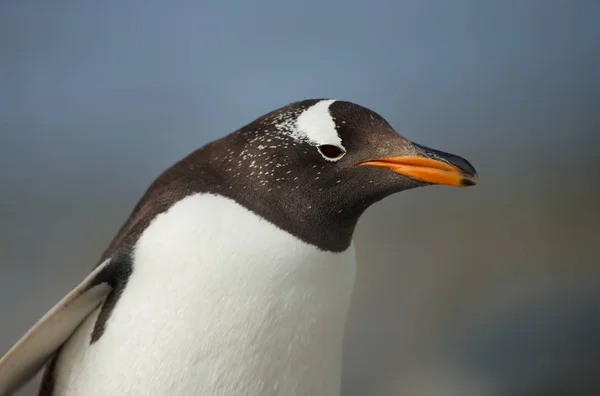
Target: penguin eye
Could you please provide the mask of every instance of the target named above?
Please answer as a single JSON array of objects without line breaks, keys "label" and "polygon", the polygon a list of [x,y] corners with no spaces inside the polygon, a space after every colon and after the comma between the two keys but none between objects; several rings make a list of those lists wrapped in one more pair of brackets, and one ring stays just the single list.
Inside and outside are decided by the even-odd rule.
[{"label": "penguin eye", "polygon": [[337,160],[341,158],[345,153],[345,151],[341,148],[337,146],[333,145],[321,145],[317,147],[319,151],[326,159],[331,160]]}]

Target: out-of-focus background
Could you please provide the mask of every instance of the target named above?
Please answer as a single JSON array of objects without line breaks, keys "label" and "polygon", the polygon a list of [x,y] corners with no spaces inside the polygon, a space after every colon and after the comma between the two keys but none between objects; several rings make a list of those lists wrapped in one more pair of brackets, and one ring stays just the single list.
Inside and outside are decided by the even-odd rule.
[{"label": "out-of-focus background", "polygon": [[[197,147],[234,130],[266,112],[298,99],[330,97],[353,101],[379,112],[402,134],[423,144],[467,157],[479,171],[480,185],[467,189],[428,187],[395,195],[369,210],[359,224],[356,240],[360,263],[354,303],[347,331],[343,395],[474,396],[600,396],[600,26],[600,1],[474,1],[340,1],[254,2],[60,1],[6,0],[0,4],[0,355],[59,298],[86,275],[150,182],[167,167]],[[29,386],[18,395],[33,395],[35,386]]]}]

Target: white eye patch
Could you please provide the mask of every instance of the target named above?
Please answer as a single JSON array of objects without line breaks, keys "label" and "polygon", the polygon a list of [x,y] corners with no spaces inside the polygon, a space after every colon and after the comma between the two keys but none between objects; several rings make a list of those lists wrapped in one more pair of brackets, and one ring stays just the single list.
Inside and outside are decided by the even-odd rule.
[{"label": "white eye patch", "polygon": [[312,145],[319,147],[328,146],[336,146],[339,150],[339,155],[335,156],[326,156],[327,152],[318,149],[322,156],[329,161],[336,161],[342,158],[346,151],[337,132],[335,123],[329,110],[330,105],[336,100],[323,100],[318,102],[301,113],[297,118],[295,127],[292,132],[291,136],[296,139],[300,140],[307,141]]}]

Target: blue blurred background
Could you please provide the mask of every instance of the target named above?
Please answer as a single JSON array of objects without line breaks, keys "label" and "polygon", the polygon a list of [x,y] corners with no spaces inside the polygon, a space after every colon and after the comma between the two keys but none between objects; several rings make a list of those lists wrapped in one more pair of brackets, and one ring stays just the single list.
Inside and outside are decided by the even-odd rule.
[{"label": "blue blurred background", "polygon": [[[583,396],[600,394],[600,4],[593,0],[415,1],[304,1],[284,4],[280,1],[61,1],[5,0],[0,3],[0,351],[5,351],[57,300],[86,275],[152,179],[187,153],[291,101],[326,96],[355,102],[379,112],[402,134],[417,142],[467,157],[479,171],[480,185],[469,189],[430,187],[397,194],[369,210],[358,225],[356,241],[360,262],[353,307],[347,330],[343,395],[490,396]],[[19,395],[33,395],[35,386],[28,386]]]}]

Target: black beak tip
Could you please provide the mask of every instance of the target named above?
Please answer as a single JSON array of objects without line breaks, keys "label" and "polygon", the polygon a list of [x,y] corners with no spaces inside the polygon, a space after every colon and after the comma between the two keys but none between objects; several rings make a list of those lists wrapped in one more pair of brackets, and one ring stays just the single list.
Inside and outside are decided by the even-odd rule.
[{"label": "black beak tip", "polygon": [[477,172],[476,170],[470,162],[463,158],[458,156],[453,155],[449,155],[450,158],[448,158],[449,162],[457,167],[462,170],[465,174],[474,179],[478,178],[477,177]]},{"label": "black beak tip", "polygon": [[473,165],[467,160],[459,156],[430,148],[414,143],[412,144],[422,151],[422,154],[430,158],[435,158],[443,160],[450,164],[455,166],[461,170],[467,176],[461,180],[461,185],[466,186],[471,186],[476,184],[477,176],[477,172]]},{"label": "black beak tip", "polygon": [[464,187],[473,186],[477,184],[477,173],[474,167],[465,159],[461,157],[453,155],[449,155],[448,162],[460,169],[466,177],[463,177],[460,181],[460,185]]},{"label": "black beak tip", "polygon": [[462,178],[460,181],[461,186],[462,186],[466,187],[476,185],[476,181],[473,179],[466,178]]}]

